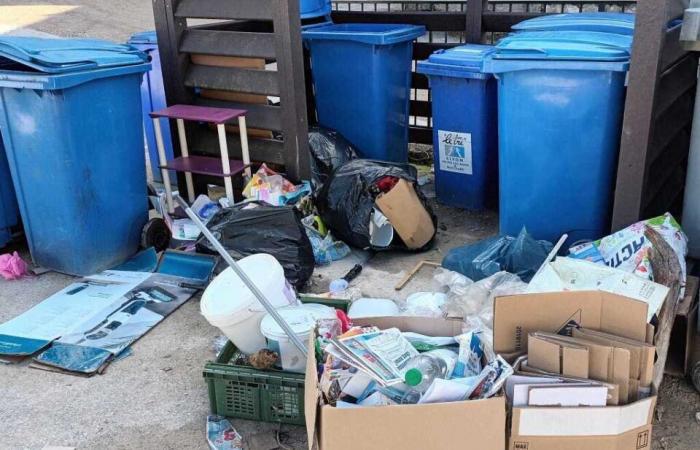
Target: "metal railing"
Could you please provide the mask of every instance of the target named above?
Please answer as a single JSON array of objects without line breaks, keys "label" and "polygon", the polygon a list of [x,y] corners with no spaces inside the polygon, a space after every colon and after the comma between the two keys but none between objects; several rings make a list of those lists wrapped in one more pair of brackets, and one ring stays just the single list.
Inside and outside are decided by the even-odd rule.
[{"label": "metal railing", "polygon": [[[534,0],[490,0],[484,8],[485,12],[512,14],[545,14],[599,12],[635,12],[637,1],[631,0],[587,1]],[[433,12],[437,14],[454,13],[467,13],[468,1],[421,1],[339,0],[333,2],[333,10],[339,13],[346,12],[367,13],[369,19],[373,14],[390,12],[398,14],[427,13]],[[419,76],[414,76],[411,92],[411,114],[409,124],[411,128],[411,142],[431,143],[432,120],[430,111],[431,95],[426,82]],[[418,49],[432,45],[448,47],[465,43],[466,32],[453,29],[444,31],[432,27],[425,35],[418,39],[414,50],[422,54]],[[486,29],[482,36],[482,43],[494,43],[506,33]]]}]

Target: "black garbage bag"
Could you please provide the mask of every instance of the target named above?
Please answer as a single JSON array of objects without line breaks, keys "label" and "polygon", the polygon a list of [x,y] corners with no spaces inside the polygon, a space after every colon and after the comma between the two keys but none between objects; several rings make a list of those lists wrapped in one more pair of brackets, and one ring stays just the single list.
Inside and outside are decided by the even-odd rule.
[{"label": "black garbage bag", "polygon": [[[283,267],[287,280],[297,288],[302,288],[312,275],[315,263],[313,249],[301,221],[301,216],[298,210],[291,206],[272,206],[261,203],[254,202],[255,208],[246,209],[251,203],[223,209],[215,214],[206,226],[236,260],[253,254],[264,253],[273,255]],[[195,245],[198,252],[213,254],[217,253],[205,237],[201,236]]]},{"label": "black garbage bag", "polygon": [[462,274],[476,282],[503,270],[517,275],[525,282],[529,282],[542,264],[553,247],[552,243],[543,240],[537,241],[523,228],[517,237],[509,236],[497,236],[485,239],[475,243],[451,249],[443,260],[442,267]]},{"label": "black garbage bag", "polygon": [[[394,177],[415,183],[417,176],[416,169],[408,164],[403,164],[363,159],[355,159],[344,164],[333,173],[317,194],[316,199],[317,208],[324,223],[333,232],[334,236],[355,247],[363,249],[385,250],[390,249],[407,249],[398,236],[394,238],[392,245],[386,248],[377,248],[370,244],[369,224],[377,195],[376,182],[385,177]],[[416,192],[422,204],[432,219],[435,229],[437,229],[437,219],[421,191],[416,188]],[[433,239],[421,248],[411,251],[422,251],[431,247],[435,236],[433,234]]]},{"label": "black garbage bag", "polygon": [[353,145],[338,132],[332,129],[319,126],[315,126],[309,128],[309,147],[311,154],[311,166],[314,184],[318,186],[322,185],[333,172],[344,163],[357,158],[357,153]]}]

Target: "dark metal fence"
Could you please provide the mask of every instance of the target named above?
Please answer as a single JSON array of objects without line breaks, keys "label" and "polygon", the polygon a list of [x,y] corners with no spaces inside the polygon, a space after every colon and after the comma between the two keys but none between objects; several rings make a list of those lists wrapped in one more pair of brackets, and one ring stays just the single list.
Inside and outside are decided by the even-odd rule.
[{"label": "dark metal fence", "polygon": [[[447,48],[471,41],[469,34],[471,25],[468,21],[468,1],[333,1],[333,17],[336,22],[395,22],[425,24],[429,31],[414,45],[414,61],[425,59],[434,51],[440,48]],[[637,2],[633,0],[603,1],[529,1],[491,0],[483,6],[483,31],[477,40],[483,43],[493,43],[510,30],[511,25],[527,18],[545,14],[593,12],[635,12]],[[432,144],[432,126],[431,97],[426,77],[414,73],[411,92],[410,141],[414,143]]]}]

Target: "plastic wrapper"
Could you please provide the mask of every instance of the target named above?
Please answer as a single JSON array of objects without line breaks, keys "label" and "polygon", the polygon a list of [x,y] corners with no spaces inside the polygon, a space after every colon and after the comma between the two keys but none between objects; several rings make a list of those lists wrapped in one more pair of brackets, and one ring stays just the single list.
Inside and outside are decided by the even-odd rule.
[{"label": "plastic wrapper", "polygon": [[[636,223],[620,231],[596,241],[575,246],[570,249],[570,257],[586,260],[622,270],[653,281],[654,277],[649,257],[649,250],[653,247],[645,236],[646,227],[650,227],[657,231],[676,253],[682,272],[682,282],[685,283],[686,275],[686,260],[688,239],[678,223],[671,214],[667,213],[661,216]],[[682,289],[681,297],[685,294]]]},{"label": "plastic wrapper", "polygon": [[328,178],[338,167],[351,160],[357,158],[357,153],[353,145],[338,132],[332,129],[318,126],[309,128],[309,147],[311,154],[311,166],[314,185],[319,186],[326,182]]},{"label": "plastic wrapper", "polygon": [[405,316],[424,317],[442,317],[444,314],[443,307],[447,299],[447,295],[440,292],[418,292],[411,295],[406,299],[405,304],[402,309],[401,314]]},{"label": "plastic wrapper", "polygon": [[[330,176],[317,195],[317,206],[321,217],[328,228],[333,231],[335,236],[352,246],[363,249],[371,248],[376,250],[399,249],[407,249],[396,237],[389,247],[376,247],[371,245],[369,227],[377,195],[377,182],[386,177],[406,180],[411,183],[416,183],[416,169],[409,165],[361,159],[356,159],[346,163],[339,168]],[[437,229],[437,219],[420,190],[415,189],[418,196]],[[423,251],[432,245],[432,241],[416,251]]]},{"label": "plastic wrapper", "polygon": [[478,319],[478,323],[483,324],[483,329],[491,333],[493,326],[493,307],[494,299],[499,296],[512,295],[526,292],[527,284],[520,280],[519,276],[506,272],[499,272],[475,283],[462,275],[440,267],[435,271],[433,282],[435,289],[447,293],[447,299],[442,309],[451,317],[462,317],[466,320],[474,321]]},{"label": "plastic wrapper", "polygon": [[484,344],[481,339],[480,332],[476,331],[471,331],[454,338],[459,344],[459,350],[457,363],[454,370],[453,377],[458,378],[471,377],[480,374],[482,370],[482,359],[484,355]]},{"label": "plastic wrapper", "polygon": [[[264,253],[273,255],[283,267],[286,279],[297,288],[303,287],[313,273],[315,262],[313,249],[301,220],[300,213],[293,206],[271,206],[259,203],[248,203],[221,210],[208,221],[207,227],[236,260],[255,254]],[[218,254],[205,237],[200,237],[196,246],[198,253]]]},{"label": "plastic wrapper", "polygon": [[316,264],[319,265],[327,265],[335,261],[343,259],[350,254],[351,250],[344,242],[335,240],[331,233],[327,233],[324,237],[318,231],[313,228],[306,226],[305,229],[308,237],[312,245]]},{"label": "plastic wrapper", "polygon": [[450,250],[443,260],[442,266],[446,268],[460,273],[475,281],[481,280],[501,271],[509,272],[518,275],[524,282],[529,282],[547,257],[553,246],[550,242],[534,240],[524,228],[517,237],[507,236],[497,236]]}]

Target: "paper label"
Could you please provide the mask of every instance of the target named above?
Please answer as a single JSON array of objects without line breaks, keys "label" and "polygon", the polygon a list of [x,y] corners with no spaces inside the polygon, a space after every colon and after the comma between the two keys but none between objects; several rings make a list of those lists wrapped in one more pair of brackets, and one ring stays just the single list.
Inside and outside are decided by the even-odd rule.
[{"label": "paper label", "polygon": [[473,174],[472,157],[472,146],[471,133],[461,133],[442,130],[438,130],[439,154],[440,170],[444,171],[471,175]]}]

